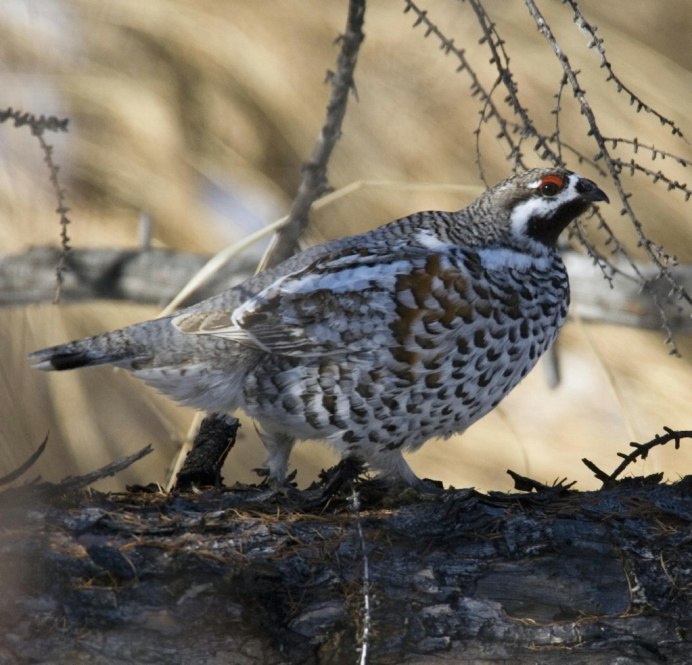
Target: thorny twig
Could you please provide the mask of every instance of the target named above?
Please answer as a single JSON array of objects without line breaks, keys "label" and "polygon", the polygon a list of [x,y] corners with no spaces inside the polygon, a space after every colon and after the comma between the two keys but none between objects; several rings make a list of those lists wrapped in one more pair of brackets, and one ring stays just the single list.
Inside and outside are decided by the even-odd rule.
[{"label": "thorny twig", "polygon": [[363,27],[365,11],[365,0],[350,0],[346,29],[344,34],[339,38],[341,49],[338,57],[336,72],[327,72],[327,80],[331,83],[332,89],[324,124],[310,157],[303,167],[302,179],[286,223],[275,235],[257,270],[262,270],[273,266],[290,257],[296,250],[300,236],[307,226],[310,207],[314,201],[328,190],[327,165],[332,152],[341,134],[341,128],[346,109],[349,94],[355,90],[354,73],[360,46],[364,38]]},{"label": "thorny twig", "polygon": [[491,63],[495,65],[498,72],[498,81],[502,82],[508,93],[505,101],[511,109],[521,120],[519,132],[520,136],[520,144],[524,138],[532,137],[537,139],[533,149],[544,160],[548,160],[557,165],[562,165],[559,155],[553,151],[549,144],[548,138],[539,132],[531,119],[527,109],[519,102],[518,89],[509,66],[510,59],[504,47],[504,42],[500,37],[493,23],[480,0],[468,0],[476,15],[483,34],[483,40],[491,51]]},{"label": "thorny twig", "polygon": [[54,116],[43,116],[37,117],[33,114],[14,110],[10,108],[0,112],[0,123],[12,118],[16,127],[28,125],[32,133],[37,139],[44,155],[44,161],[49,169],[50,181],[56,195],[58,204],[56,210],[59,215],[61,246],[62,250],[56,268],[56,289],[53,303],[59,302],[63,283],[67,257],[70,247],[70,240],[67,229],[70,221],[67,215],[69,209],[66,204],[66,193],[60,184],[58,176],[59,167],[53,160],[53,147],[46,142],[43,135],[45,131],[61,132],[67,132],[69,120],[58,118]]},{"label": "thorny twig", "polygon": [[495,119],[500,129],[497,138],[506,142],[509,152],[507,159],[514,161],[514,169],[520,168],[524,169],[528,168],[523,158],[519,145],[512,136],[509,130],[514,126],[505,119],[499,108],[492,99],[491,94],[484,87],[465,54],[465,50],[455,45],[454,40],[447,38],[437,26],[428,18],[426,10],[421,9],[411,0],[404,0],[405,4],[404,13],[411,11],[417,16],[412,27],[425,26],[425,38],[432,34],[440,43],[440,48],[446,55],[453,54],[459,62],[456,72],[464,72],[471,78],[471,95],[479,98],[484,105],[483,116],[486,120]]},{"label": "thorny twig", "polygon": [[607,81],[614,81],[618,93],[625,92],[629,97],[630,105],[636,106],[637,112],[644,111],[655,116],[662,125],[666,125],[671,128],[672,134],[684,138],[681,130],[675,123],[646,103],[623,82],[613,71],[611,63],[607,60],[604,44],[604,40],[597,35],[597,27],[586,20],[575,0],[563,0],[563,3],[570,5],[574,13],[573,21],[592,39],[586,48],[597,48],[601,61],[600,67],[608,71]]},{"label": "thorny twig", "polygon": [[666,185],[669,192],[675,190],[682,192],[687,202],[692,196],[692,191],[686,183],[681,183],[668,177],[660,170],[655,171],[640,164],[633,159],[626,161],[614,157],[613,163],[621,170],[630,170],[630,175],[634,175],[635,171],[639,171],[651,179],[654,184],[661,182]]},{"label": "thorny twig", "polygon": [[[554,96],[556,101],[555,106],[551,113],[555,116],[555,131],[552,138],[556,144],[559,163],[563,164],[563,145],[561,137],[560,124],[560,114],[562,110],[562,96],[567,84],[567,78],[563,75],[557,92]],[[581,163],[580,155],[577,153],[580,162]]]},{"label": "thorny twig", "polygon": [[651,153],[651,158],[653,162],[658,156],[663,160],[669,158],[685,168],[691,164],[689,160],[674,154],[668,151],[657,148],[655,146],[646,144],[639,141],[638,138],[629,139],[618,137],[603,137],[604,142],[612,142],[612,148],[616,149],[620,143],[632,146],[635,155],[641,150]]},{"label": "thorny twig", "polygon": [[[625,191],[620,175],[621,169],[616,160],[610,153],[605,139],[597,123],[595,115],[586,97],[584,89],[580,86],[577,73],[572,67],[567,56],[562,49],[545,19],[538,8],[534,0],[525,0],[525,3],[539,30],[553,50],[561,65],[565,76],[580,107],[582,115],[586,118],[589,128],[589,134],[594,138],[599,149],[597,159],[604,159],[611,179],[618,193],[622,206],[620,213],[627,216],[636,230],[639,246],[643,247],[651,260],[670,285],[672,290],[679,298],[692,303],[692,297],[676,281],[670,271],[669,264],[674,262],[673,258],[665,253],[662,248],[651,241],[644,232],[640,221],[630,203],[631,194]],[[678,354],[670,326],[663,315],[662,324],[667,334],[666,342],[671,346],[671,353]],[[607,228],[603,220],[599,226]],[[663,313],[663,307],[659,302],[659,310]],[[679,130],[673,132],[681,135]],[[675,128],[674,123],[668,122]]]},{"label": "thorny twig", "polygon": [[646,459],[650,450],[655,447],[674,441],[675,449],[679,449],[682,438],[692,438],[692,430],[688,431],[676,431],[664,426],[665,435],[658,435],[650,441],[645,443],[631,442],[630,446],[635,449],[630,454],[618,453],[619,457],[623,458],[623,462],[609,475],[589,460],[583,457],[582,461],[594,474],[603,483],[603,487],[609,487],[615,485],[618,476],[631,464],[636,462],[638,458]]},{"label": "thorny twig", "polygon": [[[541,32],[552,47],[563,68],[563,73],[556,99],[554,133],[549,136],[541,133],[536,127],[527,109],[519,102],[518,89],[509,65],[510,57],[493,21],[480,0],[469,0],[482,32],[481,44],[487,44],[491,54],[490,62],[497,68],[498,77],[488,92],[471,65],[464,49],[458,46],[433,23],[426,10],[421,8],[412,0],[404,0],[406,12],[413,11],[417,16],[414,26],[422,25],[426,28],[424,36],[435,35],[444,54],[454,54],[460,63],[457,71],[465,71],[471,78],[471,95],[479,97],[482,104],[478,126],[475,131],[476,145],[476,156],[481,178],[485,182],[480,151],[480,135],[483,125],[493,120],[499,125],[498,139],[505,142],[510,149],[507,158],[515,171],[520,168],[527,168],[521,150],[522,141],[530,137],[535,138],[534,152],[543,160],[556,164],[563,164],[563,151],[567,150],[576,156],[579,163],[587,162],[602,175],[610,175],[622,203],[621,214],[629,217],[637,233],[639,242],[671,287],[668,299],[674,297],[692,302],[690,295],[674,278],[669,268],[676,260],[647,237],[629,201],[631,194],[624,191],[620,175],[623,169],[633,170],[631,164],[613,157],[608,151],[607,143],[617,146],[618,139],[603,136],[596,123],[596,119],[567,57],[560,47],[533,0],[525,0],[529,11]],[[570,88],[589,124],[589,133],[596,140],[599,150],[593,160],[561,141],[560,132],[560,115],[565,88]],[[601,56],[601,66],[608,70],[608,80],[614,80],[620,91],[625,91],[638,109],[652,114],[664,124],[670,126],[674,135],[683,136],[676,125],[645,103],[620,80],[605,57],[603,42],[596,34],[596,29],[582,16],[575,0],[568,0],[575,15],[573,20],[591,37],[590,48],[596,48]],[[606,235],[605,244],[613,254],[619,254],[626,260],[643,289],[649,289],[649,283],[640,273],[635,262],[619,241],[601,214],[597,210],[598,229]],[[654,182],[664,183],[668,188],[680,191],[688,198],[691,189],[661,173],[638,165],[633,168],[645,174]],[[672,354],[678,355],[670,323],[666,317],[660,293],[653,293]],[[506,119],[492,96],[501,85],[508,91],[504,101],[518,118],[517,123]],[[607,279],[610,271],[605,267],[611,262],[595,250],[595,246],[585,242],[584,247],[594,257]],[[658,155],[665,157],[664,152],[649,147],[653,160]],[[670,157],[683,166],[687,166],[687,160],[670,154]],[[644,145],[635,140],[621,139],[637,148]],[[576,232],[580,240],[585,240],[582,230]]]}]

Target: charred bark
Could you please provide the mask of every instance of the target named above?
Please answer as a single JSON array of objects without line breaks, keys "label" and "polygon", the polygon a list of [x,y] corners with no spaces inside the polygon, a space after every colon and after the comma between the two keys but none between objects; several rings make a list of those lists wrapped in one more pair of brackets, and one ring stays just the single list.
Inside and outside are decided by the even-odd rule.
[{"label": "charred bark", "polygon": [[[386,492],[372,481],[357,485],[361,509],[355,512],[347,495],[334,495],[325,508],[313,512],[323,486],[280,494],[250,486],[167,494],[143,491],[104,494],[37,485],[6,490],[1,498],[0,565],[3,591],[0,602],[0,663],[333,663],[358,662],[364,624],[369,621],[368,662],[543,663],[688,663],[691,650],[692,523],[692,476],[670,485],[651,480],[624,481],[598,492],[577,492],[561,486],[528,493],[482,494],[472,490],[451,490],[431,496]],[[368,564],[369,586],[363,587],[364,562]],[[370,603],[369,616],[364,615],[365,593]]]}]

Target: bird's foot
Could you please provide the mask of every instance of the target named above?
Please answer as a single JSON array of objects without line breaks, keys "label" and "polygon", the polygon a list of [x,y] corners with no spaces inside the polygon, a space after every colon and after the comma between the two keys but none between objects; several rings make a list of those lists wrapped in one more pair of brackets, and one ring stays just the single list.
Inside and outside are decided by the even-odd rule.
[{"label": "bird's foot", "polygon": [[382,474],[370,480],[361,487],[361,492],[367,500],[374,501],[378,499],[380,504],[387,505],[398,505],[404,503],[419,501],[426,498],[438,497],[445,491],[442,482],[429,479],[403,479],[399,477],[386,474]]},{"label": "bird's foot", "polygon": [[295,478],[298,471],[294,470],[283,479],[279,479],[271,475],[270,470],[265,467],[252,469],[261,479],[257,486],[262,491],[261,495],[263,500],[274,498],[286,498],[295,499],[299,492]]}]

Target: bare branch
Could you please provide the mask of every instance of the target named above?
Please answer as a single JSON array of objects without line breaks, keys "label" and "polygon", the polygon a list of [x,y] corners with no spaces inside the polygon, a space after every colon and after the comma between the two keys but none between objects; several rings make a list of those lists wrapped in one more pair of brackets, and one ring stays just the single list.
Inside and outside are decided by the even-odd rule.
[{"label": "bare branch", "polygon": [[365,0],[350,0],[346,29],[344,34],[339,38],[341,49],[338,57],[336,72],[328,72],[327,79],[331,84],[332,91],[328,105],[325,121],[310,158],[303,166],[303,176],[287,222],[275,235],[258,269],[263,270],[278,264],[292,255],[297,247],[298,241],[308,224],[310,207],[314,201],[328,190],[327,165],[332,152],[341,134],[341,128],[346,109],[349,94],[355,90],[354,73],[360,46],[364,38],[363,27],[365,11]]},{"label": "bare branch", "polygon": [[655,171],[640,164],[633,159],[626,161],[617,158],[613,158],[613,163],[622,170],[630,170],[630,175],[634,175],[635,171],[641,172],[650,178],[655,185],[660,182],[667,185],[667,191],[678,191],[683,193],[686,202],[692,195],[692,189],[689,188],[686,183],[681,183],[668,177],[660,170]]},{"label": "bare branch", "polygon": [[80,489],[88,486],[98,481],[114,475],[127,468],[153,451],[153,447],[149,444],[137,452],[114,461],[98,469],[83,475],[71,478],[67,478],[55,487],[61,491],[70,491]]},{"label": "bare branch", "polygon": [[557,165],[562,165],[559,155],[554,152],[550,146],[548,138],[538,131],[530,117],[528,110],[519,101],[517,85],[509,66],[510,60],[504,46],[504,42],[500,37],[495,26],[480,0],[469,0],[475,13],[484,36],[482,41],[487,44],[491,52],[491,63],[495,65],[498,72],[498,82],[502,83],[506,89],[508,94],[505,101],[515,114],[521,119],[520,128],[520,140],[529,137],[537,138],[534,150],[543,160],[548,160]]},{"label": "bare branch", "polygon": [[[207,256],[179,253],[171,250],[155,249],[147,251],[111,249],[73,249],[66,258],[63,287],[63,297],[71,302],[92,299],[129,300],[133,302],[159,304],[169,301],[207,261]],[[56,247],[35,247],[22,254],[0,256],[0,306],[44,302],[53,299],[55,284],[55,267],[61,252]],[[233,264],[218,271],[210,281],[190,295],[183,304],[188,304],[216,294],[242,281],[252,275],[256,262],[250,257],[238,257]]]},{"label": "bare branch", "polygon": [[634,139],[629,139],[618,137],[604,137],[604,141],[608,142],[612,142],[612,148],[616,149],[620,143],[632,146],[636,155],[640,149],[650,153],[653,162],[659,155],[662,160],[669,158],[684,167],[690,166],[690,160],[684,158],[669,152],[641,142],[635,137]]}]

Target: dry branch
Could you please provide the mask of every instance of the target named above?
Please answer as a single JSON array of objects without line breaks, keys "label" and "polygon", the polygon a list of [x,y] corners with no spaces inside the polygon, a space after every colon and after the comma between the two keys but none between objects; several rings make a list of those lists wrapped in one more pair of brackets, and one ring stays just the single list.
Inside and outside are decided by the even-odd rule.
[{"label": "dry branch", "polygon": [[365,0],[350,0],[346,28],[344,34],[339,37],[341,47],[337,62],[336,72],[328,72],[327,77],[332,86],[332,90],[324,123],[309,160],[304,164],[301,182],[289,214],[289,218],[285,225],[277,231],[259,267],[262,270],[274,266],[293,255],[297,249],[300,237],[308,225],[310,208],[315,200],[328,190],[327,165],[333,150],[341,134],[341,127],[345,114],[349,95],[355,90],[354,73],[359,49],[364,37],[362,29],[365,15]]},{"label": "dry branch", "polygon": [[[127,300],[132,302],[159,304],[169,301],[207,261],[209,257],[170,250],[154,249],[142,252],[138,250],[74,249],[66,257],[62,290],[64,302],[71,302],[92,299]],[[22,254],[0,256],[0,306],[39,303],[52,300],[55,287],[55,266],[61,251],[51,247],[35,247]],[[253,274],[256,262],[252,258],[241,257],[217,273],[214,278],[191,296],[196,301],[218,293],[242,281]]]},{"label": "dry branch", "polygon": [[[133,302],[158,304],[169,301],[208,259],[204,256],[154,249],[144,252],[133,250],[88,250],[72,249],[67,257],[62,291],[65,302],[93,299],[127,300]],[[572,286],[572,313],[584,319],[652,329],[661,327],[659,303],[664,302],[665,314],[673,330],[680,332],[692,332],[692,311],[682,303],[678,305],[664,301],[670,285],[651,264],[637,264],[638,274],[646,280],[647,288],[642,290],[639,279],[628,278],[629,262],[614,263],[617,270],[611,277],[612,289],[604,282],[600,271],[594,268],[592,257],[569,251],[564,254]],[[0,306],[47,302],[53,299],[55,283],[55,265],[59,249],[45,247],[32,249],[24,254],[0,256]],[[227,266],[189,299],[187,304],[216,294],[244,280],[254,272],[254,263],[251,258],[239,257],[232,266]],[[688,290],[692,290],[692,265],[680,265],[671,269],[676,281]]]}]

